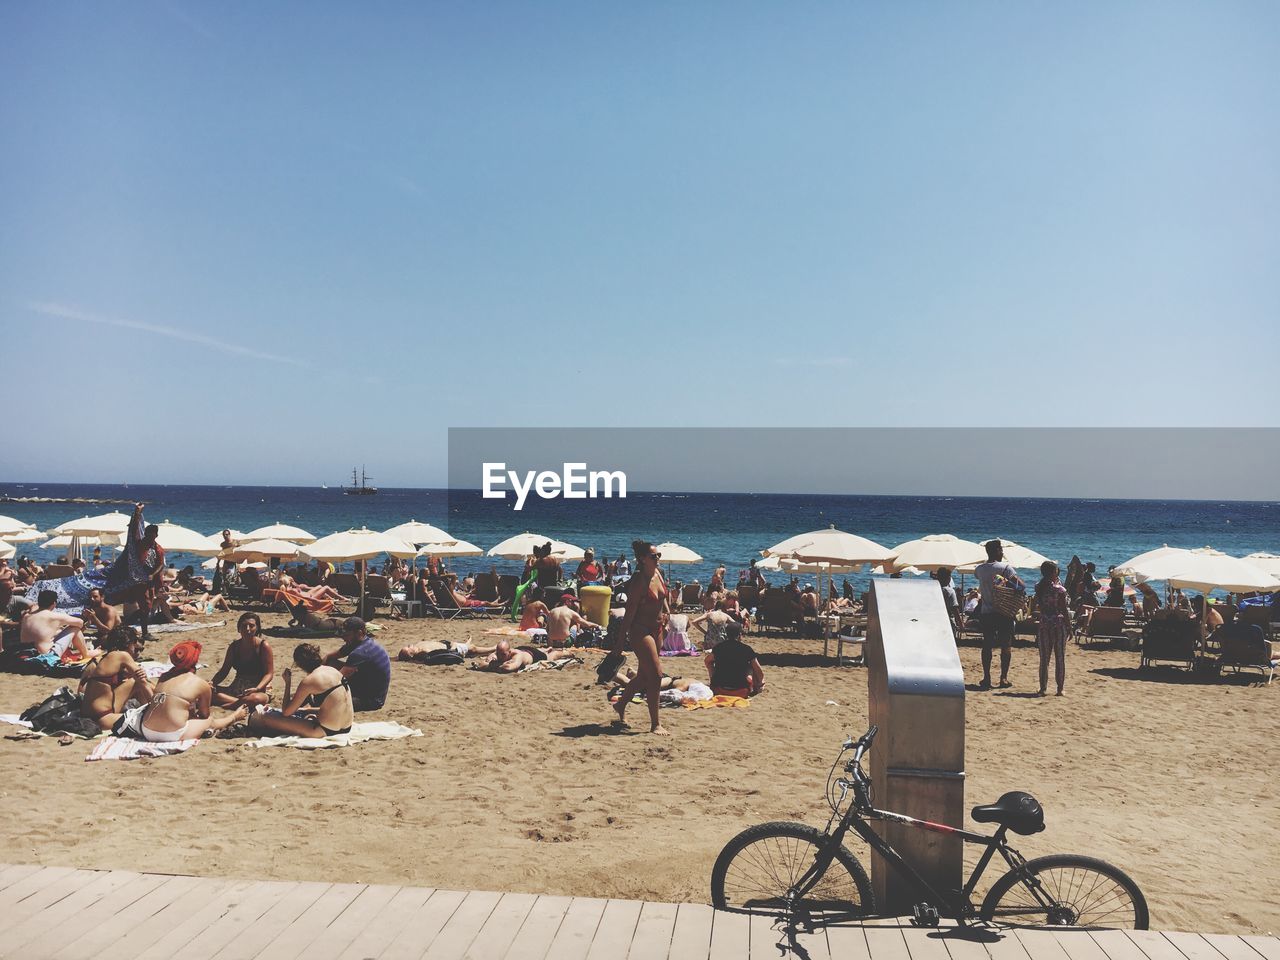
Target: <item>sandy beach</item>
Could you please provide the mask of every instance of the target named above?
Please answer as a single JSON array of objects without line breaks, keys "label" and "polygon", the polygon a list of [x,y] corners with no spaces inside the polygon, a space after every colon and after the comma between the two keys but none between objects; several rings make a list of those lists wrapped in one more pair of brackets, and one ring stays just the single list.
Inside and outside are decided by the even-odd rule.
[{"label": "sandy beach", "polygon": [[[387,708],[361,718],[394,720],[422,730],[423,737],[326,751],[258,750],[239,740],[207,740],[178,758],[86,764],[87,742],[0,740],[0,793],[12,824],[0,840],[0,861],[244,877],[403,883],[445,887],[707,902],[711,864],[726,840],[750,824],[779,818],[824,824],[823,784],[842,737],[866,727],[866,672],[827,665],[819,642],[752,636],[768,679],[766,691],[745,710],[666,710],[663,721],[675,736],[663,740],[646,735],[642,707],[632,707],[633,728],[618,734],[593,668],[598,652],[583,666],[508,676],[395,662]],[[1015,842],[1024,855],[1071,852],[1101,856],[1130,872],[1148,897],[1153,928],[1245,933],[1280,931],[1280,910],[1273,893],[1279,882],[1280,809],[1271,762],[1277,688],[1230,680],[1202,682],[1168,670],[1139,677],[1136,652],[1069,649],[1067,697],[1034,699],[1036,654],[1024,637],[1014,651],[1013,690],[967,694],[967,806],[990,801],[1009,788],[1032,791],[1046,808],[1047,831]],[[391,652],[417,638],[481,639],[488,621],[379,621],[378,638]],[[0,712],[16,713],[54,690],[62,681],[0,674]],[[208,678],[234,635],[232,614],[226,626],[185,634],[204,642]],[[703,677],[700,658],[668,661],[667,672]],[[963,646],[960,655],[971,683],[979,677],[977,647]],[[274,639],[278,670],[287,663],[294,641]],[[174,637],[154,639],[146,655],[161,658]]]}]

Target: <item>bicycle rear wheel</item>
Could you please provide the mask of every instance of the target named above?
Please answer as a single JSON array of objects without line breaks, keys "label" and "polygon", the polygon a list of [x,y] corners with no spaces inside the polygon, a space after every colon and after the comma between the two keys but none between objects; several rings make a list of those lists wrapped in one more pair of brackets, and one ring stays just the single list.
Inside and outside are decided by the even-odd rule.
[{"label": "bicycle rear wheel", "polygon": [[[981,916],[982,920],[1017,926],[1064,926],[1145,930],[1149,924],[1149,912],[1144,896],[1134,881],[1116,867],[1098,859],[1072,855],[1054,855],[1030,860],[1021,868],[1005,874],[992,887],[983,902]],[[1033,890],[1036,883],[1048,903],[1043,903]]]},{"label": "bicycle rear wheel", "polygon": [[[770,822],[748,828],[730,841],[721,852],[713,869],[711,886],[712,904],[719,909],[775,914],[788,910],[787,893],[814,863],[819,850],[830,841],[826,835],[811,826],[792,822]],[[793,911],[811,916],[849,917],[874,913],[874,896],[865,871],[855,857],[841,844],[826,872],[802,900],[790,905]]]}]

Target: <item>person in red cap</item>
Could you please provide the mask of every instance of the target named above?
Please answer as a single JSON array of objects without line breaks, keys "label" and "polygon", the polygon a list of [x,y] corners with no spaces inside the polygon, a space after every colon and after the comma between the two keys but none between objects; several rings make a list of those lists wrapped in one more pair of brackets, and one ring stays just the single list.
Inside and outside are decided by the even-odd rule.
[{"label": "person in red cap", "polygon": [[202,651],[202,645],[196,641],[182,641],[170,649],[169,657],[172,667],[158,681],[150,703],[128,708],[113,728],[113,734],[156,742],[168,742],[200,738],[210,731],[219,731],[245,719],[249,713],[244,705],[227,717],[211,718],[212,685],[195,674]]}]

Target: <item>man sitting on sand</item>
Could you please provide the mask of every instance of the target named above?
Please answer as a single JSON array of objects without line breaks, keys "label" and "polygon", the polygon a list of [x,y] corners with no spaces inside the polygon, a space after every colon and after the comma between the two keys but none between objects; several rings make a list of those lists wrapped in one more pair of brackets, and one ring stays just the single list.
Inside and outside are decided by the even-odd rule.
[{"label": "man sitting on sand", "polygon": [[764,685],[764,674],[755,652],[751,647],[741,641],[741,625],[733,621],[726,627],[724,640],[708,651],[705,660],[713,693],[722,696],[750,697],[760,694]]},{"label": "man sitting on sand", "polygon": [[342,634],[343,646],[326,656],[323,663],[339,669],[348,680],[355,711],[360,712],[374,711],[382,708],[385,703],[390,683],[390,658],[381,645],[368,635],[364,619],[352,616],[343,621]]},{"label": "man sitting on sand", "polygon": [[546,614],[545,623],[548,643],[553,647],[561,647],[569,645],[573,637],[574,628],[585,630],[595,629],[595,625],[580,615],[576,609],[577,599],[573,594],[567,593],[563,595],[563,605],[553,608]]},{"label": "man sitting on sand", "polygon": [[57,592],[50,590],[41,590],[38,595],[36,610],[27,613],[22,620],[20,630],[20,642],[22,646],[34,648],[38,655],[53,655],[60,659],[73,646],[80,659],[89,659],[91,653],[83,635],[84,621],[56,610]]},{"label": "man sitting on sand", "polygon": [[108,634],[123,622],[120,614],[114,606],[106,603],[101,589],[95,588],[90,590],[88,600],[83,609],[81,615],[86,627],[96,631],[97,636],[102,637]]}]

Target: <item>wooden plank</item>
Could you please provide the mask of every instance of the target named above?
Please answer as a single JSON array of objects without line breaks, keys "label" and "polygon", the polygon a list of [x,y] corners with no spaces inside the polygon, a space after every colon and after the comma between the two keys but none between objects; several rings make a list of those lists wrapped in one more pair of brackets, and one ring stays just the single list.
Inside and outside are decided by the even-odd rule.
[{"label": "wooden plank", "polygon": [[252,960],[285,929],[323,895],[331,885],[323,882],[300,882],[291,885],[282,897],[214,955],[217,960]]},{"label": "wooden plank", "polygon": [[708,960],[715,911],[709,905],[685,903],[678,905],[676,920],[669,949],[669,960]]},{"label": "wooden plank", "polygon": [[431,895],[417,910],[411,919],[380,956],[380,960],[419,960],[457,909],[467,897],[467,891],[447,890],[435,890]]},{"label": "wooden plank", "polygon": [[1199,934],[1180,932],[1165,932],[1163,936],[1189,960],[1224,960],[1224,956]]},{"label": "wooden plank", "polygon": [[0,871],[0,894],[14,883],[43,869],[40,865],[27,864],[23,865],[5,865]]},{"label": "wooden plank", "polygon": [[365,888],[363,884],[333,884],[309,907],[282,930],[257,955],[265,960],[294,960],[306,952],[308,947],[326,933],[329,926]]},{"label": "wooden plank", "polygon": [[587,955],[587,960],[625,960],[630,949],[638,920],[643,905],[641,901],[616,900],[611,899],[607,901]]},{"label": "wooden plank", "polygon": [[[212,888],[218,885],[217,881],[202,881],[192,877],[171,877],[144,873],[144,877],[157,879],[160,884],[137,901],[101,920],[90,930],[55,952],[54,957],[63,960],[84,957],[98,957],[128,936],[131,949],[135,948],[135,931],[145,927],[146,922],[185,893],[189,893],[201,885]],[[136,949],[143,949],[150,942],[145,940],[136,944]]]},{"label": "wooden plank", "polygon": [[[188,954],[183,948],[202,932],[232,910],[245,892],[257,886],[256,882],[243,880],[217,885],[201,881],[193,890],[153,916],[144,927],[150,927],[151,937],[143,939],[148,945],[133,956],[133,960],[167,960],[180,955],[187,960]],[[130,935],[130,947],[133,947],[133,935]]]},{"label": "wooden plank", "polygon": [[759,913],[749,915],[749,928],[750,956],[754,958],[775,958],[784,954],[778,944],[787,944],[787,935],[780,917]]},{"label": "wooden plank", "polygon": [[950,960],[950,955],[947,947],[943,940],[943,931],[939,929],[911,928],[904,928],[902,932],[911,960]]},{"label": "wooden plank", "polygon": [[1205,940],[1221,953],[1228,960],[1260,960],[1260,954],[1238,936],[1222,934],[1202,934]]},{"label": "wooden plank", "polygon": [[101,875],[94,871],[73,870],[56,878],[53,882],[41,885],[40,889],[33,891],[16,903],[11,903],[6,907],[4,921],[6,931],[13,931],[21,922],[42,912],[93,882]]},{"label": "wooden plank", "polygon": [[989,931],[980,931],[972,928],[950,927],[939,932],[938,940],[945,948],[951,960],[989,960],[989,955],[982,940],[989,936]]},{"label": "wooden plank", "polygon": [[1108,960],[1108,956],[1099,944],[1089,935],[1089,931],[1081,930],[1059,930],[1052,933],[1064,950],[1070,960]]},{"label": "wooden plank", "polygon": [[426,901],[435,890],[428,888],[399,887],[385,905],[358,930],[345,949],[338,955],[341,960],[363,960],[370,957],[376,957],[391,944],[406,927],[421,905]]},{"label": "wooden plank", "polygon": [[1029,960],[1027,951],[1018,939],[1009,929],[994,932],[996,936],[992,939],[984,941],[988,954],[993,960]]},{"label": "wooden plank", "polygon": [[327,927],[321,936],[315,939],[311,947],[306,953],[307,960],[335,960],[385,908],[402,888],[394,885],[369,885],[364,887],[356,897]]},{"label": "wooden plank", "polygon": [[502,899],[502,894],[495,892],[466,892],[461,902],[457,904],[422,955],[424,959],[456,960],[464,955]]},{"label": "wooden plank", "polygon": [[[58,946],[85,933],[92,925],[91,909],[100,901],[126,886],[142,880],[141,874],[123,870],[102,872],[93,877],[90,882],[75,892],[6,931],[3,950],[0,955],[37,956],[50,952]],[[52,941],[49,949],[35,949],[34,941],[39,940]],[[148,891],[144,889],[137,892],[125,902],[130,903]]]},{"label": "wooden plank", "polygon": [[521,893],[505,893],[500,899],[473,940],[463,956],[469,960],[488,960],[492,958],[505,957],[525,920],[537,899],[537,895]]},{"label": "wooden plank", "polygon": [[1031,960],[1070,960],[1063,946],[1055,937],[1052,932],[1045,930],[1014,929],[1012,933],[1023,946]]},{"label": "wooden plank", "polygon": [[10,920],[9,911],[20,901],[52,883],[76,872],[73,868],[61,867],[40,867],[15,882],[3,893],[6,908],[4,920]]},{"label": "wooden plank", "polygon": [[1255,950],[1266,960],[1280,960],[1280,940],[1270,936],[1245,935],[1240,939]]},{"label": "wooden plank", "polygon": [[871,960],[910,960],[910,954],[901,928],[895,924],[894,926],[876,925],[867,925],[864,929]]},{"label": "wooden plank", "polygon": [[837,925],[826,926],[825,931],[830,956],[842,960],[870,960],[871,956],[865,933],[865,928],[860,925]]},{"label": "wooden plank", "polygon": [[722,911],[716,911],[714,916],[709,954],[710,960],[737,960],[749,956],[750,944],[750,919],[748,915]]},{"label": "wooden plank", "polygon": [[572,901],[570,897],[539,896],[524,921],[504,960],[545,960],[549,955],[550,948]]},{"label": "wooden plank", "polygon": [[1180,951],[1175,947],[1159,932],[1147,930],[1145,931],[1125,931],[1126,935],[1139,947],[1149,960],[1184,960]]},{"label": "wooden plank", "polygon": [[672,938],[678,913],[678,905],[669,903],[644,903],[641,908],[628,955],[628,960],[668,960]]},{"label": "wooden plank", "polygon": [[573,898],[548,952],[548,957],[557,960],[583,960],[587,956],[605,908],[607,900],[593,898]]},{"label": "wooden plank", "polygon": [[1089,931],[1090,936],[1103,950],[1110,960],[1146,960],[1146,956],[1134,941],[1130,939],[1124,931],[1118,930],[1105,930],[1103,931]]},{"label": "wooden plank", "polygon": [[269,910],[296,888],[297,884],[277,881],[258,881],[240,892],[233,900],[225,912],[190,939],[181,950],[181,955],[185,960],[197,958],[212,958],[233,941],[244,935],[253,924]]}]

